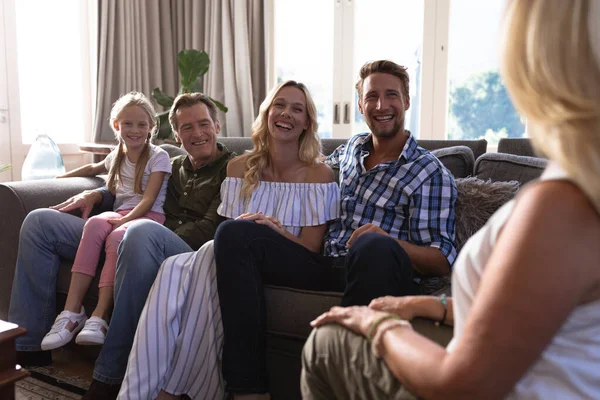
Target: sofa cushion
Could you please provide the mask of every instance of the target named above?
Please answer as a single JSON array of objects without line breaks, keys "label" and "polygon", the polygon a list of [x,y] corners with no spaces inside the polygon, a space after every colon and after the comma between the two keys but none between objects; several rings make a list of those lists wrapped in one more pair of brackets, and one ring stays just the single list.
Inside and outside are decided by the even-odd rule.
[{"label": "sofa cushion", "polygon": [[[333,306],[339,305],[341,301],[342,293],[301,290],[275,286],[265,286],[266,310],[267,318],[266,325],[267,331],[272,334],[294,338],[305,339],[309,334],[312,329],[309,324],[315,317],[328,310]],[[289,317],[293,314],[293,318]]]},{"label": "sofa cushion", "polygon": [[522,185],[532,180],[539,178],[547,165],[547,160],[542,158],[496,153],[486,153],[478,158],[475,164],[474,175],[482,180],[503,181],[517,180]]},{"label": "sofa cushion", "polygon": [[519,181],[500,181],[494,182],[490,180],[485,181],[474,177],[470,177],[456,180],[458,195],[455,207],[456,218],[455,233],[456,243],[458,252],[462,248],[466,241],[484,225],[494,212],[516,195],[520,185]]},{"label": "sofa cushion", "polygon": [[162,144],[158,147],[160,147],[165,150],[168,154],[170,158],[171,158],[186,154],[186,151],[181,147],[176,146],[171,144]]},{"label": "sofa cushion", "polygon": [[420,146],[430,151],[444,148],[458,146],[465,146],[469,147],[472,151],[475,159],[476,159],[487,151],[487,142],[485,139],[473,140],[444,140],[421,139],[417,141]]},{"label": "sofa cushion", "polygon": [[452,174],[456,178],[463,178],[472,175],[475,161],[473,152],[468,146],[452,146],[454,147],[443,148],[431,151],[431,153],[437,157]]}]

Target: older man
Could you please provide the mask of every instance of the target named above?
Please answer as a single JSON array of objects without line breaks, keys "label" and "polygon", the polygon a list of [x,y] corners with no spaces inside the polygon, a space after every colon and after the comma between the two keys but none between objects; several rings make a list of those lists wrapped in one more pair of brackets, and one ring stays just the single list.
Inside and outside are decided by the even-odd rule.
[{"label": "older man", "polygon": [[[164,208],[166,219],[164,226],[149,220],[140,220],[129,228],[119,248],[115,286],[115,305],[106,339],[94,369],[94,380],[84,399],[107,399],[116,398],[126,367],[138,320],[161,263],[169,256],[196,250],[213,236],[222,218],[216,213],[220,202],[220,186],[226,175],[227,162],[235,155],[216,141],[220,126],[215,105],[205,94],[181,94],[175,100],[169,114],[169,120],[177,139],[188,153],[172,159],[172,174],[169,180]],[[52,324],[56,314],[56,279],[61,258],[74,259],[81,237],[85,220],[95,206],[109,209],[114,199],[105,189],[84,192],[52,208],[35,210],[26,217],[21,230],[18,256],[9,312],[9,319],[27,329],[27,335],[16,340],[19,362],[23,365],[46,365],[52,361],[50,352],[40,351],[40,342]],[[81,209],[83,219],[64,212]]]}]

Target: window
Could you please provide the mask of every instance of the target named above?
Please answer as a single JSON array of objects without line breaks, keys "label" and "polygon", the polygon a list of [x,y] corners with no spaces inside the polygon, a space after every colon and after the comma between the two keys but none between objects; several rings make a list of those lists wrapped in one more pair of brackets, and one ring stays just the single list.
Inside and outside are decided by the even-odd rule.
[{"label": "window", "polygon": [[[407,0],[355,0],[354,27],[354,36],[353,48],[354,52],[353,73],[355,77],[353,84],[358,80],[358,73],[361,67],[365,62],[380,59],[388,59],[408,68],[410,83],[409,87],[410,91],[411,105],[405,116],[405,127],[418,135],[419,129],[420,83],[420,71],[423,40],[423,21],[424,5],[423,1]],[[354,90],[354,97],[355,123],[351,134],[369,131],[363,116],[358,109],[358,94]]]},{"label": "window", "polygon": [[318,116],[319,132],[322,137],[332,137],[333,111],[331,107],[333,92],[332,82],[333,78],[333,28],[334,3],[321,0],[278,0],[275,6],[274,29],[276,33],[274,45],[276,83],[291,79],[304,83],[309,90],[315,102]]},{"label": "window", "polygon": [[505,0],[453,0],[450,6],[449,28],[448,81],[448,117],[447,130],[449,139],[474,139],[485,138],[490,146],[496,146],[501,137],[524,137],[525,124],[514,108],[499,73],[499,50],[500,28]]},{"label": "window", "polygon": [[407,114],[406,126],[418,133],[420,94],[419,82],[423,37],[424,0],[309,0],[300,2],[291,0],[271,0],[273,4],[273,30],[274,76],[270,80],[272,85],[288,79],[299,80],[307,85],[317,105],[319,120],[319,132],[322,137],[346,137],[369,130],[358,110],[355,85],[360,67],[367,61],[386,58],[408,67],[411,80],[411,108]]},{"label": "window", "polygon": [[[323,115],[326,127],[321,132],[322,136],[345,137],[368,129],[356,106],[357,99],[354,88],[360,66],[368,60],[386,58],[408,67],[410,77],[411,107],[407,114],[406,126],[416,137],[428,139],[471,139],[486,138],[492,148],[501,137],[524,137],[525,123],[514,109],[499,75],[499,33],[505,0],[323,0],[306,3],[289,0],[268,0],[275,9],[274,48],[276,77],[271,77],[271,82],[291,76],[319,76],[319,87],[310,87]],[[281,45],[301,37],[317,50],[303,56],[314,61],[311,68],[305,68],[300,62],[279,56]],[[301,29],[300,19],[310,22],[310,26]],[[307,8],[311,10],[311,17],[303,14]],[[293,23],[294,31],[276,27],[290,27]]]},{"label": "window", "polygon": [[90,71],[89,25],[87,15],[87,2],[79,0],[29,0],[27,1],[15,1],[15,19],[20,117],[20,136],[24,144],[31,144],[39,133],[45,133],[58,143],[76,143],[90,138],[92,123],[92,83]]}]

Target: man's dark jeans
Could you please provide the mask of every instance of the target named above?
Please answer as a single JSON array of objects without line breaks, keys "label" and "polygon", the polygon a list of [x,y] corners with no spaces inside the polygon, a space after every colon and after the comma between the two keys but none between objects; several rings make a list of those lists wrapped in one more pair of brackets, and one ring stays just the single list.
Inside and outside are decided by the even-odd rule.
[{"label": "man's dark jeans", "polygon": [[[407,254],[396,241],[384,235],[369,233],[359,237],[350,249],[346,258],[326,257],[310,251],[269,228],[249,221],[230,220],[220,224],[215,236],[215,252],[218,288],[224,331],[223,372],[228,392],[244,394],[269,392],[266,359],[265,327],[266,323],[264,289],[265,284],[309,290],[342,291],[347,288],[341,305],[366,305],[374,298],[386,295],[405,295],[417,293],[418,288],[414,281],[414,273]],[[344,259],[346,269],[338,267]]]}]

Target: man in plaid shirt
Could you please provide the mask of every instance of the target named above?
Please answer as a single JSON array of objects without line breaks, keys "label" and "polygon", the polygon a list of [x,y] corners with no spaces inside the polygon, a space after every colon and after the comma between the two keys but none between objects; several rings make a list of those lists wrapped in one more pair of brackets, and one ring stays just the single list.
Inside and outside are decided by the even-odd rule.
[{"label": "man in plaid shirt", "polygon": [[330,226],[325,241],[326,255],[339,258],[333,265],[344,264],[347,282],[342,305],[366,305],[378,296],[418,294],[418,286],[415,281],[418,275],[442,276],[448,274],[457,254],[454,242],[454,206],[457,196],[457,190],[452,176],[439,160],[428,151],[418,146],[410,132],[404,129],[405,112],[410,106],[408,75],[405,68],[390,61],[382,60],[365,64],[360,70],[360,79],[356,85],[359,99],[359,108],[372,132],[356,135],[326,158],[327,164],[340,169],[341,205],[341,218]]}]

